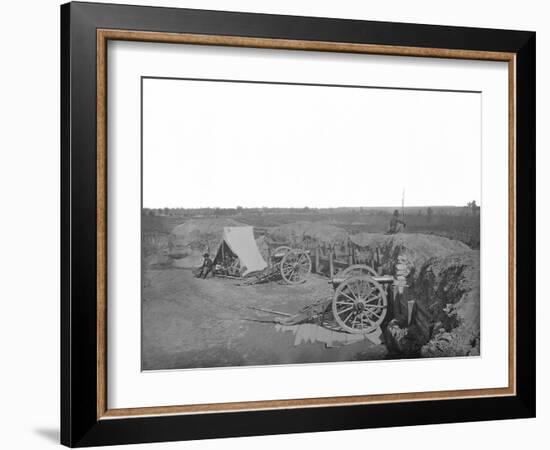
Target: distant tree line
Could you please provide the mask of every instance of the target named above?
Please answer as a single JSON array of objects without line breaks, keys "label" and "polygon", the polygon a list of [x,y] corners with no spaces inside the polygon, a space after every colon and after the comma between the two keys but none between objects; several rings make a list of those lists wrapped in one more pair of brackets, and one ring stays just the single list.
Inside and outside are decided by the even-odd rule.
[{"label": "distant tree line", "polygon": [[188,216],[228,216],[237,215],[245,213],[250,214],[279,213],[313,213],[319,210],[310,207],[296,208],[270,208],[266,207],[252,208],[243,208],[241,205],[234,208],[222,208],[218,207],[208,208],[170,208],[166,207],[162,208],[143,208],[143,214],[147,216],[179,216],[183,217]]},{"label": "distant tree line", "polygon": [[[281,207],[277,208],[260,207],[246,208],[238,205],[234,208],[207,207],[203,208],[182,208],[184,207],[172,208],[167,207],[159,208],[143,208],[143,214],[147,216],[204,217],[233,216],[246,214],[251,215],[257,214],[259,215],[268,214],[346,214],[369,215],[391,215],[395,207],[378,208],[374,207],[355,207],[321,208],[304,207],[298,208],[285,208]],[[422,216],[426,216],[428,223],[436,216],[478,215],[480,210],[475,200],[473,200],[463,207],[437,207],[437,209],[430,207],[423,208],[419,207],[405,207],[405,214],[409,216],[413,215]]]}]

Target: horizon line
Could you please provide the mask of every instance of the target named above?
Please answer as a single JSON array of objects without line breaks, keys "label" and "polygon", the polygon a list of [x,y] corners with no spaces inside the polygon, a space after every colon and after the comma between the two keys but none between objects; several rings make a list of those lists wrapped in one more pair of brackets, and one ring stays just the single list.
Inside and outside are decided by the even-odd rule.
[{"label": "horizon line", "polygon": [[[364,206],[324,206],[320,207],[300,206],[274,206],[270,207],[264,206],[252,206],[248,207],[240,206],[201,206],[191,207],[169,206],[156,207],[146,206],[142,206],[142,209],[166,209],[164,208],[173,209],[236,209],[240,208],[244,210],[251,209],[298,209],[302,210],[306,208],[311,210],[330,209],[354,209],[367,208],[371,209],[380,208],[398,208],[396,209],[405,208],[425,208],[429,207],[446,208],[468,208],[468,205],[456,205],[434,204],[430,204],[428,205],[412,205],[410,206],[394,205]],[[476,206],[480,207],[481,205],[476,202]]]}]

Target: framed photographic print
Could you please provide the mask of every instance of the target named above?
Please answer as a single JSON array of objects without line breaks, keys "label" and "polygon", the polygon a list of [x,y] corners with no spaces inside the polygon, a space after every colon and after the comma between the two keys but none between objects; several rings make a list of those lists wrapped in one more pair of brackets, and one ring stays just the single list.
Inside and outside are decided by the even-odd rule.
[{"label": "framed photographic print", "polygon": [[61,7],[61,157],[62,245],[61,352],[62,358],[61,441],[69,447],[530,417],[535,415],[535,33],[530,32],[71,2]]}]

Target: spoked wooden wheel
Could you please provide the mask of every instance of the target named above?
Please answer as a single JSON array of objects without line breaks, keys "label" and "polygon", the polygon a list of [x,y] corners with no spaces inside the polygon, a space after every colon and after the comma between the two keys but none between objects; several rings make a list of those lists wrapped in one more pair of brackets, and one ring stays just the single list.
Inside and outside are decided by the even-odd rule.
[{"label": "spoked wooden wheel", "polygon": [[387,297],[383,286],[370,276],[364,275],[349,278],[345,280],[339,285],[334,294],[332,305],[333,314],[335,319],[342,329],[350,333],[368,333],[378,328],[384,319],[387,311]]},{"label": "spoked wooden wheel", "polygon": [[308,253],[302,250],[296,249],[297,250],[292,250],[286,253],[282,259],[280,265],[280,269],[281,275],[284,281],[289,284],[297,284],[304,281],[305,277],[311,272],[312,263]]},{"label": "spoked wooden wheel", "polygon": [[349,278],[355,276],[359,276],[363,275],[374,276],[374,277],[379,276],[376,270],[369,266],[362,264],[356,264],[348,267],[343,270],[338,276],[340,278]]}]

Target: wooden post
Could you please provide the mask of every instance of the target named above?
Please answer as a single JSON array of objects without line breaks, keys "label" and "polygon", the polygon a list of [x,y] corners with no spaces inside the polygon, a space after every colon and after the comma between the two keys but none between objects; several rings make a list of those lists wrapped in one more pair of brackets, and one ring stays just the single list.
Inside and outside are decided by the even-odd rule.
[{"label": "wooden post", "polygon": [[353,251],[352,247],[351,240],[348,239],[348,264],[349,266],[353,265]]},{"label": "wooden post", "polygon": [[399,322],[401,326],[408,326],[408,301],[406,289],[402,286],[395,284],[392,286],[393,296],[393,317]]},{"label": "wooden post", "polygon": [[319,251],[319,247],[320,246],[316,245],[315,250],[315,273],[319,273],[319,268],[320,258]]},{"label": "wooden post", "polygon": [[378,271],[380,266],[380,255],[378,245],[376,248],[376,265],[375,270]]},{"label": "wooden post", "polygon": [[400,313],[399,308],[399,304],[397,300],[397,287],[394,285],[389,285],[387,291],[390,297],[391,309],[391,318],[394,319],[398,319]]},{"label": "wooden post", "polygon": [[415,301],[413,300],[407,300],[407,326],[410,326],[412,321],[413,311],[414,313]]},{"label": "wooden post", "polygon": [[332,247],[330,247],[329,250],[329,266],[330,276],[331,280],[334,274],[334,269],[333,252]]}]

